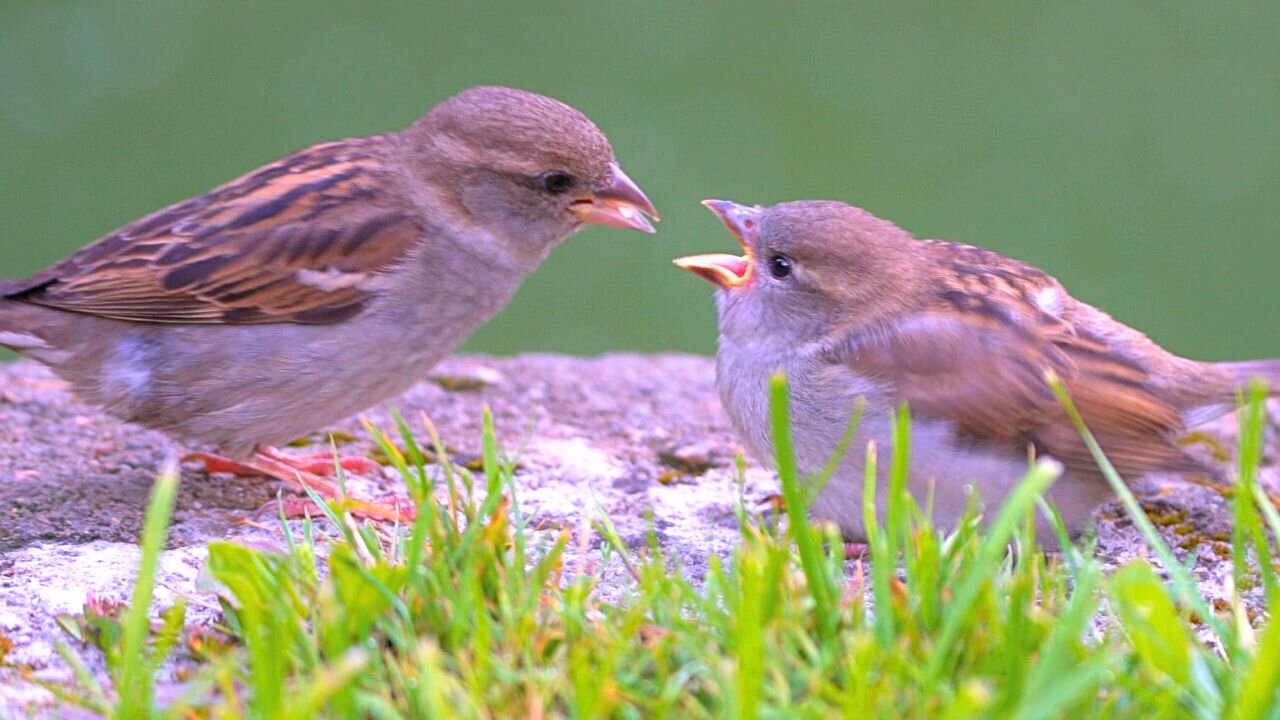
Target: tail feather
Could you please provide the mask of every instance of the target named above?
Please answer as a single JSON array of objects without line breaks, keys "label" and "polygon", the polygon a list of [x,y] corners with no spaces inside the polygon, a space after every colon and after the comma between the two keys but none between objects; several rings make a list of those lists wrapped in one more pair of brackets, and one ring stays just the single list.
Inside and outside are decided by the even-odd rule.
[{"label": "tail feather", "polygon": [[1259,360],[1217,363],[1217,365],[1231,373],[1237,387],[1243,387],[1256,380],[1261,380],[1267,384],[1272,396],[1280,396],[1280,359],[1269,359],[1267,360]]}]

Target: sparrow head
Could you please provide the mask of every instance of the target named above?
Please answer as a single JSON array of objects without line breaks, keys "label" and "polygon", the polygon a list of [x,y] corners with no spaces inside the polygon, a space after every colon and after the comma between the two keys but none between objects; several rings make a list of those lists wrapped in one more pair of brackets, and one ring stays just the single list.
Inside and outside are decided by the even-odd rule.
[{"label": "sparrow head", "polygon": [[796,201],[770,207],[741,205],[723,200],[706,200],[703,204],[721,219],[742,247],[744,255],[710,254],[678,258],[674,264],[716,284],[721,333],[737,343],[785,347],[822,339],[843,328],[870,323],[894,313],[908,303],[920,281],[917,271],[919,245],[908,232],[863,210],[836,201]]},{"label": "sparrow head", "polygon": [[553,243],[563,239],[586,222],[654,232],[645,214],[657,220],[656,211],[644,193],[622,170],[606,137],[590,119],[570,106],[542,95],[504,87],[475,87],[442,102],[404,133],[419,176],[447,195],[471,221],[529,243]]}]

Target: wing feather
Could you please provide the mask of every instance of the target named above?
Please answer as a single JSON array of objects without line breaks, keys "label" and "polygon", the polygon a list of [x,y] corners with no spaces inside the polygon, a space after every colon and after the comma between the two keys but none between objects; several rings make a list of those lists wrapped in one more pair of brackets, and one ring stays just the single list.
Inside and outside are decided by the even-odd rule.
[{"label": "wing feather", "polygon": [[932,304],[895,322],[891,327],[858,332],[836,350],[838,359],[858,372],[891,384],[916,416],[951,421],[960,437],[976,442],[1001,444],[1021,452],[1030,446],[1061,461],[1075,474],[1098,475],[1095,463],[1045,377],[1048,370],[1060,377],[1085,421],[1119,472],[1127,478],[1156,470],[1185,472],[1204,471],[1204,467],[1185,453],[1176,441],[1186,433],[1181,411],[1156,388],[1143,364],[1070,321],[1068,299],[1056,280],[1006,259],[999,273],[985,271],[991,260],[984,257],[982,281],[975,281],[961,268],[955,279],[964,289],[940,288]]},{"label": "wing feather", "polygon": [[422,231],[416,219],[396,201],[395,180],[385,169],[381,157],[386,135],[314,146],[196,197],[147,216],[95,242],[51,268],[3,287],[3,296],[69,311],[137,322],[216,324],[300,323],[328,324],[356,315],[382,286],[387,272],[403,261]]}]

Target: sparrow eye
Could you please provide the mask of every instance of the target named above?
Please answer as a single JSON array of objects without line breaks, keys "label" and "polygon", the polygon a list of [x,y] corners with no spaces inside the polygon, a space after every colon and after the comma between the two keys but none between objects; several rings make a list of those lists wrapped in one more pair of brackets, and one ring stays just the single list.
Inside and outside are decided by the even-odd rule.
[{"label": "sparrow eye", "polygon": [[539,176],[539,183],[547,192],[557,195],[565,193],[573,187],[575,183],[574,177],[562,171],[550,171]]},{"label": "sparrow eye", "polygon": [[773,254],[768,259],[768,265],[770,273],[775,279],[783,279],[791,274],[792,268],[790,259],[781,254]]}]

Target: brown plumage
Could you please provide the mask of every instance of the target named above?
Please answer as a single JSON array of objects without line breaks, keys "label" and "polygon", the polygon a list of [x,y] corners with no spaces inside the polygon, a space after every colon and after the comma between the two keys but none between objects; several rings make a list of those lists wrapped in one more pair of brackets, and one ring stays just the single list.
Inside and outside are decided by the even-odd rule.
[{"label": "brown plumage", "polygon": [[[1029,451],[1058,459],[1067,471],[1053,490],[1070,522],[1077,522],[1108,495],[1100,472],[1045,378],[1048,370],[1060,377],[1089,427],[1121,475],[1129,479],[1150,471],[1210,472],[1178,443],[1190,426],[1231,410],[1239,386],[1256,376],[1280,391],[1280,360],[1207,364],[1174,356],[1138,332],[1070,296],[1057,280],[1033,267],[981,248],[939,241],[918,241],[901,229],[862,210],[834,202],[796,202],[765,208],[707,201],[745,248],[746,256],[708,255],[680,259],[676,263],[717,283],[720,316],[719,383],[723,401],[749,449],[764,461],[770,456],[763,396],[767,374],[780,369],[790,374],[801,463],[810,470],[822,466],[858,397],[869,403],[864,435],[888,445],[887,412],[905,400],[917,424],[913,488],[921,499],[933,488],[938,521],[949,527],[963,510],[964,496],[955,489],[972,482],[987,501],[1000,499],[1024,471]],[[861,443],[814,506],[856,539],[861,535]]]},{"label": "brown plumage", "polygon": [[557,244],[588,222],[652,232],[653,205],[619,167],[605,135],[583,114],[551,98],[507,88],[481,86],[446,100],[405,131],[313,146],[130,224],[25,280],[0,282],[0,343],[52,366],[82,396],[126,420],[212,445],[244,462],[238,469],[294,477],[270,446],[324,426],[403,391],[505,304],[521,282]]},{"label": "brown plumage", "polygon": [[105,237],[46,270],[4,287],[6,297],[52,308],[135,322],[242,324],[290,322],[327,325],[358,314],[377,288],[378,276],[402,261],[424,229],[410,208],[391,189],[382,158],[389,151],[389,136],[377,136],[315,146],[294,154],[200,196],[147,216]]}]

